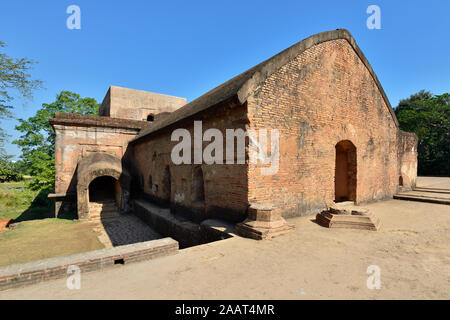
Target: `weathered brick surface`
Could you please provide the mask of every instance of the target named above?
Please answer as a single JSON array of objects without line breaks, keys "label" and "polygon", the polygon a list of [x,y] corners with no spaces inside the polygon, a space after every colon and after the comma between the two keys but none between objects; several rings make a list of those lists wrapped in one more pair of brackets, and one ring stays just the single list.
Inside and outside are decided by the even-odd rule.
[{"label": "weathered brick surface", "polygon": [[[340,172],[347,172],[350,186],[339,194],[340,200],[346,197],[345,190],[349,190],[347,199],[360,203],[388,198],[397,192],[401,181],[405,190],[414,186],[417,168],[417,136],[400,131],[394,113],[374,72],[348,31],[340,29],[314,35],[228,81],[179,109],[184,102],[179,98],[164,96],[111,86],[99,114],[115,118],[140,119],[151,109],[155,112],[172,111],[169,115],[142,129],[135,139],[137,130],[117,128],[71,126],[70,124],[54,125],[56,132],[56,193],[68,192],[77,185],[73,178],[74,169],[82,157],[93,152],[105,152],[121,158],[131,178],[130,189],[131,198],[144,198],[163,205],[170,205],[172,211],[198,223],[206,219],[215,218],[238,222],[246,218],[248,207],[253,204],[272,204],[284,217],[317,213],[333,203],[336,196],[335,189],[336,145],[341,158],[351,157]],[[280,153],[279,170],[275,175],[261,175],[260,169],[262,164],[248,163],[248,150],[243,164],[194,164],[194,142],[192,146],[191,164],[175,165],[171,160],[171,151],[178,141],[171,141],[171,133],[178,128],[187,129],[194,139],[194,120],[202,120],[202,133],[211,128],[218,129],[223,133],[225,146],[226,129],[278,129],[280,134],[279,149]],[[211,142],[203,142],[203,149]]]},{"label": "weathered brick surface", "polygon": [[[192,140],[191,164],[174,165],[171,159],[171,151],[178,141],[171,141],[172,128],[160,133],[155,134],[150,138],[135,144],[131,157],[136,170],[139,176],[134,183],[141,184],[142,191],[152,199],[157,200],[167,201],[165,174],[166,167],[170,169],[170,202],[173,210],[187,216],[192,220],[199,221],[213,217],[237,221],[241,221],[244,217],[248,205],[247,192],[247,164],[236,164],[232,165],[218,164],[208,165],[204,164],[198,165],[194,164],[194,145]],[[176,127],[186,129],[190,132],[192,139],[194,136],[194,120],[202,120],[203,132],[210,128],[217,128],[225,134],[226,129],[245,128],[247,122],[245,106],[229,105],[221,106],[211,112],[199,117],[187,120]],[[203,203],[196,202],[193,197],[195,186],[193,176],[194,170],[200,166],[203,174],[205,199]],[[204,142],[203,147],[207,146],[210,142]],[[226,155],[224,151],[224,164]]]},{"label": "weathered brick surface", "polygon": [[83,158],[94,153],[103,152],[121,158],[125,152],[129,141],[135,137],[138,131],[135,129],[123,129],[113,128],[58,125],[53,125],[56,133],[55,150],[55,193],[76,193],[76,180],[71,184],[78,162]]},{"label": "weathered brick surface", "polygon": [[134,200],[135,214],[159,233],[173,238],[179,242],[181,248],[184,248],[224,239],[229,238],[233,236],[233,226],[223,221],[213,220],[205,220],[200,224],[195,223],[182,218],[171,213],[169,209],[161,208],[144,200]]},{"label": "weathered brick surface", "polygon": [[[88,204],[87,189],[91,180],[87,181],[81,191],[79,182],[80,174],[79,165],[86,159],[96,154],[105,154],[113,156],[120,162],[128,147],[128,143],[138,134],[141,129],[153,123],[145,121],[149,113],[156,119],[164,116],[185,104],[186,99],[113,86],[109,90],[100,109],[100,116],[58,113],[50,121],[56,133],[55,146],[55,194],[51,194],[55,201],[55,215],[61,215],[77,210],[79,218],[88,218]],[[90,176],[95,179],[98,175],[92,174],[94,169],[99,172],[103,169],[105,175],[109,175],[118,180],[122,180],[123,170],[116,170],[114,163],[89,163],[92,167],[100,165],[104,168],[89,168],[82,173],[81,177]],[[121,210],[128,207],[121,199],[128,201],[129,185],[121,182],[122,190],[116,190],[115,199]]]},{"label": "weathered brick surface", "polygon": [[[192,113],[188,108],[201,110],[200,101],[207,101],[223,88],[235,88],[227,83],[202,97],[172,115],[174,124],[155,132],[147,128],[148,137],[141,137],[134,145],[134,158],[141,176],[142,190],[157,198],[164,198],[163,178],[165,166],[170,166],[171,188],[170,200],[173,207],[180,206],[196,212],[196,205],[192,200],[192,175],[195,165],[176,166],[170,163],[170,152],[175,143],[170,141],[170,133],[177,128],[187,128],[192,133],[192,123],[194,119],[203,120],[203,131],[209,128],[219,128],[225,135],[225,129],[235,129],[237,123],[244,129],[279,129],[280,170],[274,175],[260,175],[261,164],[229,165],[202,165],[205,179],[205,213],[212,212],[215,207],[244,212],[251,203],[270,203],[276,205],[285,217],[317,213],[333,203],[335,196],[336,145],[342,141],[349,141],[356,149],[356,163],[349,163],[352,173],[350,178],[357,187],[351,190],[350,199],[360,203],[388,198],[397,192],[401,175],[407,188],[413,186],[416,174],[417,154],[412,148],[417,142],[416,136],[399,132],[397,121],[371,68],[351,38],[343,31],[341,39],[329,34],[318,35],[314,41],[327,37],[331,39],[309,47],[284,62],[279,69],[273,71],[269,62],[267,68],[271,73],[247,98],[243,105],[238,102],[215,108],[215,115],[205,109],[188,121],[177,120],[184,114]],[[262,76],[258,75],[242,88],[252,87]],[[241,75],[230,81],[240,82]]]},{"label": "weathered brick surface", "polygon": [[[366,67],[346,40],[339,39],[319,44],[303,52],[270,76],[248,101],[248,109],[251,128],[279,129],[280,135],[280,163],[279,172],[272,176],[260,176],[259,171],[260,165],[249,165],[249,201],[262,203],[269,202],[278,206],[285,216],[309,214],[317,212],[334,201],[335,155],[335,146],[340,141],[349,140],[356,146],[357,158],[357,178],[356,203],[383,199],[391,196],[397,191],[399,176],[398,139],[398,128],[374,80]],[[415,161],[412,153],[410,161]]]}]

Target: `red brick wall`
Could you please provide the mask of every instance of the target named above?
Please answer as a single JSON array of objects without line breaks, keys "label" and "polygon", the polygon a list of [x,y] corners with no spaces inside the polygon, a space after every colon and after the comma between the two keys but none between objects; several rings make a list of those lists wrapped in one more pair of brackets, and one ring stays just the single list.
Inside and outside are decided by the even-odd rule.
[{"label": "red brick wall", "polygon": [[[203,113],[202,117],[186,120],[173,128],[169,128],[163,132],[152,135],[149,139],[136,143],[131,157],[143,183],[143,190],[146,195],[152,197],[156,200],[165,198],[164,189],[164,170],[169,165],[171,177],[171,190],[170,201],[173,209],[187,215],[194,220],[202,220],[209,217],[217,217],[233,221],[243,220],[246,211],[248,202],[247,197],[247,164],[226,165],[225,164],[201,165],[204,178],[204,189],[205,199],[204,204],[195,201],[195,192],[194,169],[200,165],[174,165],[171,160],[171,150],[178,142],[171,142],[171,133],[177,128],[186,128],[194,138],[193,130],[194,120],[202,120],[203,133],[210,128],[220,129],[224,134],[223,143],[225,148],[225,129],[244,128],[247,122],[246,110],[245,106],[224,105]],[[203,142],[203,148],[207,146],[211,142]],[[192,139],[192,164],[194,155]],[[152,184],[150,186],[150,175]]]},{"label": "red brick wall", "polygon": [[90,127],[63,125],[56,125],[55,123],[54,127],[56,135],[55,146],[55,193],[72,193],[76,192],[76,186],[74,173],[78,163],[82,158],[95,152],[105,152],[118,157],[122,158],[130,140],[134,138],[138,131],[129,129],[121,129],[98,127]]},{"label": "red brick wall", "polygon": [[249,165],[249,202],[273,203],[279,206],[285,216],[311,214],[332,203],[334,199],[335,145],[341,140],[350,140],[357,148],[357,179],[356,202],[363,202],[391,197],[397,191],[399,171],[397,152],[397,138],[398,130],[385,102],[369,72],[347,41],[340,39],[319,44],[305,51],[271,75],[254,95],[248,99],[248,109],[251,129],[263,128],[278,129],[280,133],[280,164],[278,174],[271,176],[261,176],[259,170],[260,165]]}]

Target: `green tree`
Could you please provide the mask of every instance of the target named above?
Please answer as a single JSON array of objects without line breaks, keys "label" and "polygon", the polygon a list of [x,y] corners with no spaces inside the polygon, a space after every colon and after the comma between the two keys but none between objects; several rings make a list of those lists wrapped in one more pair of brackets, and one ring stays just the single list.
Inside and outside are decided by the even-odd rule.
[{"label": "green tree", "polygon": [[17,169],[14,162],[8,161],[0,160],[0,182],[21,181],[23,178],[23,176]]},{"label": "green tree", "polygon": [[402,130],[416,133],[419,139],[418,148],[418,171],[419,175],[450,176],[450,94],[434,95],[429,92],[423,90],[412,95],[407,99],[401,100],[395,111]]},{"label": "green tree", "polygon": [[[12,103],[14,99],[12,91],[16,91],[23,97],[30,100],[32,97],[32,91],[42,87],[42,80],[33,80],[28,72],[31,70],[36,62],[27,58],[14,58],[9,56],[5,53],[0,51],[0,119],[5,119],[13,117],[11,111],[13,107]],[[0,127],[0,152],[4,153],[3,147],[7,134]],[[0,41],[0,49],[6,47],[4,42]]]},{"label": "green tree", "polygon": [[56,112],[63,112],[83,114],[98,114],[99,105],[94,98],[81,98],[78,94],[68,91],[62,91],[56,97],[56,101],[49,104],[42,104],[42,108],[37,111],[35,115],[26,120],[19,119],[20,124],[15,129],[23,133],[19,138],[13,142],[21,148],[22,152],[21,158],[29,169],[29,172],[33,177],[29,186],[34,190],[45,189],[49,191],[54,189],[54,153],[55,135],[51,126],[48,120],[54,117]]},{"label": "green tree", "polygon": [[15,162],[11,161],[12,157],[0,152],[0,182],[19,181],[23,179],[23,175],[20,169],[20,163]]}]

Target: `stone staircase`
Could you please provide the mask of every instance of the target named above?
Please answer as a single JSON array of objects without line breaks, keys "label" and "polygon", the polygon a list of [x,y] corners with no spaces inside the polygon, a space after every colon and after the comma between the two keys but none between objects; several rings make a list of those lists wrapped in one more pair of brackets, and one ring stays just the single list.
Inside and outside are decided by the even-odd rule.
[{"label": "stone staircase", "polygon": [[104,222],[115,221],[120,217],[120,213],[114,200],[106,200],[108,201],[90,202],[89,205],[90,220],[95,221],[100,221]]},{"label": "stone staircase", "polygon": [[351,201],[347,201],[345,202],[335,203],[334,205],[316,215],[316,221],[319,225],[330,228],[343,228],[356,229],[371,230],[375,231],[379,230],[381,223],[380,219],[367,209],[356,205]]},{"label": "stone staircase", "polygon": [[442,204],[446,205],[450,205],[450,189],[437,188],[421,187],[417,187],[412,190],[408,191],[401,191],[393,196],[394,199],[424,202]]}]

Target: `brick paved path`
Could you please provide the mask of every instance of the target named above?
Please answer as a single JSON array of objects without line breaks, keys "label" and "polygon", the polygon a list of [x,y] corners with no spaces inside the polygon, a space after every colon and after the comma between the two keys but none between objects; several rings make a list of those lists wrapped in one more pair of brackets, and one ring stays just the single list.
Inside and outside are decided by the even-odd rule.
[{"label": "brick paved path", "polygon": [[155,231],[149,226],[143,222],[137,217],[131,214],[123,214],[116,218],[103,221],[98,221],[92,222],[94,230],[98,235],[100,241],[107,247],[117,246],[152,240],[162,238],[162,236]]}]

